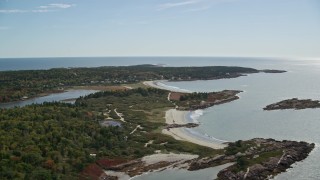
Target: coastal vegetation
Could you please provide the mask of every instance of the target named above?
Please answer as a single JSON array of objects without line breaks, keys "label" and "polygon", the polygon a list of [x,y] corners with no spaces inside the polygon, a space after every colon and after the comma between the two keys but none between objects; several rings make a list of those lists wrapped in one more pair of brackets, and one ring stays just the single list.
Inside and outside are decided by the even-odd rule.
[{"label": "coastal vegetation", "polygon": [[110,86],[122,84],[127,84],[138,83],[142,81],[153,80],[170,80],[174,81],[189,80],[202,80],[238,77],[250,73],[258,73],[259,71],[252,68],[218,66],[196,67],[163,67],[151,65],[139,65],[135,66],[114,66],[90,68],[57,68],[46,70],[34,70],[12,71],[0,71],[0,102],[7,102],[30,98],[45,94],[56,92],[60,92],[68,88],[75,86]]},{"label": "coastal vegetation", "polygon": [[[100,127],[98,123],[94,120],[90,113],[83,108],[68,104],[60,103],[45,103],[42,105],[33,105],[21,108],[5,109],[0,110],[0,138],[1,136],[0,153],[0,179],[72,179],[76,178],[79,171],[90,162],[94,162],[95,158],[89,154],[101,151],[101,153],[113,153],[110,155],[120,155],[123,153],[120,149],[124,141],[124,131],[116,127]],[[105,150],[108,148],[114,148],[112,152]]]},{"label": "coastal vegetation", "polygon": [[[173,106],[167,99],[168,92],[164,90],[154,89],[144,89],[140,88],[136,89],[123,91],[108,91],[95,93],[78,99],[74,105],[70,104],[56,102],[0,110],[0,179],[77,179],[80,173],[87,165],[101,159],[112,159],[119,158],[127,160],[143,157],[145,155],[152,154],[156,151],[167,152],[183,152],[193,154],[197,154],[203,157],[214,155],[220,151],[186,142],[176,140],[169,136],[161,134],[158,129],[165,126],[164,119],[164,109],[172,108]],[[101,122],[106,121],[111,119],[121,122],[121,126],[102,126]],[[146,147],[145,144],[152,140],[154,142]]]},{"label": "coastal vegetation", "polygon": [[277,141],[273,139],[266,139],[256,138],[251,140],[245,141],[236,141],[235,143],[231,143],[226,149],[225,157],[221,157],[219,161],[234,159],[235,164],[223,170],[218,173],[218,179],[224,180],[227,179],[269,179],[278,174],[285,171],[290,168],[293,163],[300,161],[306,158],[310,152],[314,149],[315,145],[314,143],[299,142],[293,141]]},{"label": "coastal vegetation", "polygon": [[203,92],[197,93],[199,92],[190,93],[186,93],[174,92],[170,93],[169,99],[175,103],[178,107],[179,110],[190,110],[203,109],[211,106],[228,102],[235,100],[239,98],[237,94],[243,91],[229,90],[223,90],[225,91],[213,92]]}]

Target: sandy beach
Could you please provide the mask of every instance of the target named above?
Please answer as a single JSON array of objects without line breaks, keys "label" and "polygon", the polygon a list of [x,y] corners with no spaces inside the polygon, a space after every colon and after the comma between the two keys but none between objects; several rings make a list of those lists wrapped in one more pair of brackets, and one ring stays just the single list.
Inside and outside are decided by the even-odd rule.
[{"label": "sandy beach", "polygon": [[[194,136],[184,131],[183,128],[172,128],[168,130],[167,129],[163,129],[162,132],[163,133],[171,136],[178,140],[181,140],[191,142],[197,144],[215,149],[221,149],[225,147],[227,145],[214,142],[210,142]],[[167,125],[168,124],[184,124],[188,123],[185,118],[188,113],[188,111],[179,111],[175,109],[171,109],[167,111],[166,112],[166,116],[165,116]]]},{"label": "sandy beach", "polygon": [[167,154],[155,154],[143,157],[142,160],[146,165],[149,165],[158,163],[162,161],[169,162],[177,164],[179,163],[183,163],[185,161],[198,158],[200,156],[196,155],[186,154],[180,154],[171,153]]},{"label": "sandy beach", "polygon": [[[168,130],[164,128],[161,133],[166,134],[171,136],[178,140],[181,140],[191,142],[197,144],[215,149],[221,149],[225,147],[227,145],[216,142],[210,142],[207,140],[202,139],[184,131],[184,130],[183,126],[182,128],[172,128]],[[186,119],[186,117],[188,113],[188,111],[179,111],[175,109],[171,109],[167,111],[165,117],[167,125],[168,124],[184,124],[188,123]],[[157,81],[144,81],[143,84],[150,87],[168,90],[173,92],[173,90],[157,84]],[[174,89],[175,92],[182,92],[186,93],[186,92],[190,93],[190,91],[181,89]]]},{"label": "sandy beach", "polygon": [[[199,157],[198,155],[186,154],[181,154],[171,153],[167,154],[156,154],[145,156],[134,163],[141,162],[143,163],[140,166],[140,168],[144,167],[153,166],[156,168],[143,173],[148,173],[153,172],[162,171],[166,169],[175,169],[186,168],[189,164],[185,162],[195,159]],[[110,170],[105,170],[104,172],[109,175],[118,177],[119,180],[127,180],[134,179],[140,176],[141,174],[131,177],[129,176],[128,172],[122,172]],[[161,166],[162,161],[168,163],[165,167]],[[138,167],[133,166],[132,169],[133,167],[132,171]]]},{"label": "sandy beach", "polygon": [[147,86],[159,89],[162,89],[167,90],[167,89],[161,86],[157,85],[156,81],[144,81],[143,84]]},{"label": "sandy beach", "polygon": [[172,88],[170,89],[169,87],[165,87],[158,84],[158,83],[165,82],[167,81],[163,80],[161,81],[144,81],[143,84],[147,86],[155,88],[160,89],[166,90],[174,92],[189,93],[191,93],[191,91],[183,89],[176,88]]},{"label": "sandy beach", "polygon": [[[162,131],[163,134],[165,134],[169,135],[173,137],[177,140],[179,140],[191,142],[197,144],[215,149],[223,149],[227,145],[216,142],[211,142],[207,140],[201,139],[201,137],[197,137],[189,133],[185,132],[183,126],[182,128],[178,128],[164,129]],[[188,113],[188,111],[179,111],[175,109],[171,109],[166,111],[165,119],[167,124],[184,124],[188,123],[186,119],[186,117]],[[157,84],[157,81],[144,81],[143,84],[150,87],[168,90],[173,92],[173,90]],[[174,89],[175,92],[182,92],[186,93],[186,92],[190,93],[190,91],[181,89]]]}]

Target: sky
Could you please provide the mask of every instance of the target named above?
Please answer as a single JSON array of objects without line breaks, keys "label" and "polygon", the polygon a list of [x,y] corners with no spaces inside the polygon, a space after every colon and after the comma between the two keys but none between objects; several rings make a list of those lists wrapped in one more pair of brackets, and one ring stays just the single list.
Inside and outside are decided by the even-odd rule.
[{"label": "sky", "polygon": [[15,57],[78,57],[101,56],[221,56],[262,57],[309,58],[320,58],[320,0],[0,0],[0,58]]}]

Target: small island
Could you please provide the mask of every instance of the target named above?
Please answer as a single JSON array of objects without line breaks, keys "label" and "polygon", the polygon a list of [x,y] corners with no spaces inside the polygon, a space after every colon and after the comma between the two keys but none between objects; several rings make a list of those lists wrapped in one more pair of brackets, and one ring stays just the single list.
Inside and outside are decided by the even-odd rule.
[{"label": "small island", "polygon": [[273,104],[271,104],[262,109],[267,110],[276,110],[289,109],[293,109],[297,110],[311,108],[320,108],[320,104],[319,100],[304,99],[293,98],[291,99],[284,100]]}]

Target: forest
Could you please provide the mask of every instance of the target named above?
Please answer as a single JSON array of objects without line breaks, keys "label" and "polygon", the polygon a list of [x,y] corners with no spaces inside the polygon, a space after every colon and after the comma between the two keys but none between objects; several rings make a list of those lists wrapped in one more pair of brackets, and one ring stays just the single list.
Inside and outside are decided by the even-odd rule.
[{"label": "forest", "polygon": [[[208,156],[215,155],[218,151],[186,142],[176,140],[169,136],[161,134],[161,129],[165,126],[164,119],[164,110],[174,107],[167,99],[168,92],[164,90],[154,89],[145,89],[139,88],[134,90],[101,92],[78,98],[75,104],[69,104],[56,102],[30,105],[23,107],[18,107],[10,109],[0,109],[0,179],[78,179],[81,171],[89,164],[101,159],[120,159],[128,160],[138,158],[148,154],[153,154],[155,150],[160,150],[164,152],[184,152]],[[105,126],[101,123],[111,119],[120,123],[122,126]],[[153,143],[146,148],[145,144],[153,139]],[[113,112],[121,113],[124,118],[122,122],[118,114]]]}]

